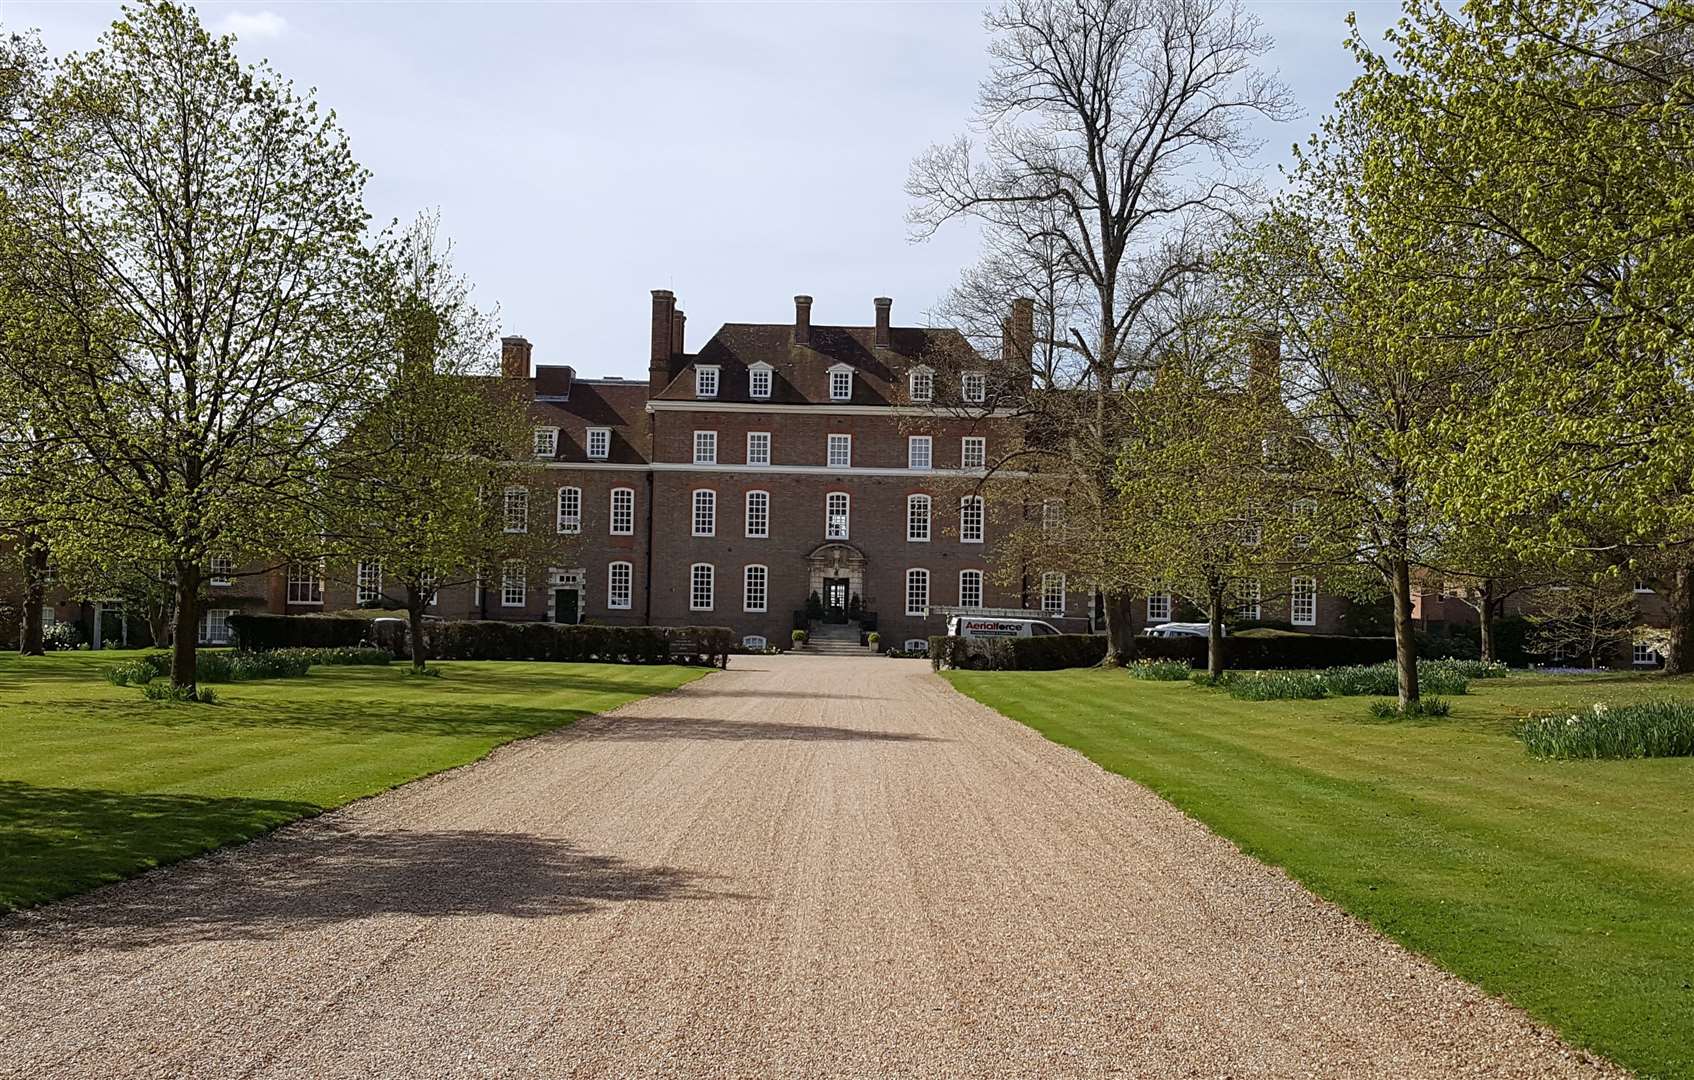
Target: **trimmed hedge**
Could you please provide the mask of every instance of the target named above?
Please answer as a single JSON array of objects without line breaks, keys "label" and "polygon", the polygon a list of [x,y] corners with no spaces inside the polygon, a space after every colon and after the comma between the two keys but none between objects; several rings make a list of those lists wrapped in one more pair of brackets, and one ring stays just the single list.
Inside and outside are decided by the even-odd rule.
[{"label": "trimmed hedge", "polygon": [[[426,655],[431,659],[638,663],[698,663],[722,666],[739,641],[728,627],[628,627],[491,620],[431,620],[424,622]],[[331,616],[295,616],[243,614],[229,617],[240,649],[255,652],[286,650],[353,650],[364,656],[368,651],[356,647],[373,641],[396,658],[410,658],[404,628],[397,634],[377,632],[368,619]]]},{"label": "trimmed hedge", "polygon": [[1048,670],[1096,666],[1106,657],[1107,639],[1102,635],[1063,634],[1023,638],[968,638],[937,636],[929,637],[929,654],[933,669],[940,670],[945,667],[985,670]]},{"label": "trimmed hedge", "polygon": [[[1343,635],[1290,635],[1257,637],[1224,637],[1223,644],[1225,667],[1233,669],[1303,669],[1353,665],[1371,665],[1394,659],[1394,643],[1392,637],[1358,637]],[[1164,660],[1185,660],[1194,668],[1207,667],[1208,639],[1197,637],[1162,638],[1139,637],[1134,640],[1137,658]]]},{"label": "trimmed hedge", "polygon": [[239,613],[228,616],[228,623],[234,634],[236,647],[241,651],[262,652],[285,648],[340,648],[357,647],[369,640],[372,630],[371,623],[364,619],[315,615],[296,616],[252,613]]}]

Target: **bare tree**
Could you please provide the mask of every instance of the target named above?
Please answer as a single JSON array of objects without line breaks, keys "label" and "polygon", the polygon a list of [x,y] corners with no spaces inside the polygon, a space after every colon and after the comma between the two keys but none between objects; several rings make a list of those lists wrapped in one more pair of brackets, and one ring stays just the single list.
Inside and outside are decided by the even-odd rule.
[{"label": "bare tree", "polygon": [[1236,0],[1011,0],[987,15],[992,68],[980,91],[976,122],[985,139],[979,150],[965,137],[932,148],[914,162],[908,184],[914,233],[922,239],[956,218],[976,219],[984,226],[988,255],[961,285],[946,313],[968,334],[990,334],[1009,294],[1042,299],[1040,318],[1008,335],[982,409],[1020,417],[1029,437],[1004,451],[999,466],[1035,474],[1068,499],[1066,550],[1104,592],[1111,657],[1120,660],[1132,651],[1129,584],[1112,570],[1120,535],[1112,508],[1118,449],[1135,416],[1123,393],[1150,372],[1169,326],[1155,312],[1177,284],[1202,271],[1199,240],[1212,220],[1252,193],[1242,166],[1259,145],[1248,128],[1255,120],[1290,116],[1290,97],[1278,80],[1255,66],[1272,43]]}]

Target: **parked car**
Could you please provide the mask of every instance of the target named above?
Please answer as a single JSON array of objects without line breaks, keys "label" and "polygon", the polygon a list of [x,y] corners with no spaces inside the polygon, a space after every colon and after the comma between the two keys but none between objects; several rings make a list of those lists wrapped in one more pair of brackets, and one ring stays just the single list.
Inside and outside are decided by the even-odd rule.
[{"label": "parked car", "polygon": [[1046,621],[1034,619],[981,617],[956,615],[948,618],[946,625],[948,635],[965,638],[1003,638],[1057,635],[1063,633]]},{"label": "parked car", "polygon": [[[1209,637],[1209,625],[1205,623],[1167,622],[1143,629],[1141,636],[1166,638],[1187,637],[1196,637],[1205,638]],[[1228,636],[1228,627],[1221,627],[1221,634]]]}]

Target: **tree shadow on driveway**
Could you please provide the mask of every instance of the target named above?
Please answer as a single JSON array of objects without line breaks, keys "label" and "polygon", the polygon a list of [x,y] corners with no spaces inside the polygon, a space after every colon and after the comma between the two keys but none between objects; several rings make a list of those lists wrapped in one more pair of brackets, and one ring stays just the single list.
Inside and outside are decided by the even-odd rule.
[{"label": "tree shadow on driveway", "polygon": [[434,918],[497,916],[531,919],[570,915],[619,902],[661,902],[734,897],[707,889],[708,876],[679,868],[639,865],[612,856],[585,851],[563,839],[520,832],[481,830],[410,830],[357,833],[324,821],[314,820],[252,845],[220,853],[50,908],[19,914],[0,922],[0,940],[9,951],[29,941],[54,948],[126,950],[201,941],[269,939],[382,916]]},{"label": "tree shadow on driveway", "polygon": [[742,721],[716,718],[650,717],[616,714],[588,733],[593,739],[642,742],[687,741],[787,741],[925,743],[950,741],[920,734],[815,724],[763,721]]}]

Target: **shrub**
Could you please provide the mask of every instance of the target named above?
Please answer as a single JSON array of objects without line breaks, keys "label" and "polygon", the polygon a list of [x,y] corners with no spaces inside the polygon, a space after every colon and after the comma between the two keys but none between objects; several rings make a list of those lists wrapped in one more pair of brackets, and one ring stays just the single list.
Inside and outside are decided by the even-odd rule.
[{"label": "shrub", "polygon": [[1313,699],[1325,696],[1326,690],[1322,674],[1308,671],[1292,670],[1258,672],[1250,674],[1240,674],[1226,683],[1226,688],[1231,697],[1243,700]]},{"label": "shrub", "polygon": [[728,627],[619,627],[579,624],[521,623],[491,620],[468,620],[431,623],[426,628],[426,653],[434,659],[492,660],[523,660],[625,663],[726,663],[728,655],[738,647],[739,638]]},{"label": "shrub", "polygon": [[880,642],[880,634],[874,631],[867,634],[867,643],[870,648],[876,649]]},{"label": "shrub", "polygon": [[1558,759],[1629,759],[1655,757],[1694,756],[1694,701],[1650,701],[1613,706],[1597,704],[1589,711],[1533,717],[1520,722],[1513,731],[1533,756]]},{"label": "shrub", "polygon": [[1390,720],[1445,717],[1449,715],[1451,707],[1449,702],[1439,697],[1429,697],[1410,702],[1403,708],[1396,699],[1375,700],[1369,705],[1369,713],[1375,719]]},{"label": "shrub", "polygon": [[808,639],[809,635],[808,631],[803,629],[794,629],[791,633],[791,640],[793,647],[798,647],[804,645]]},{"label": "shrub", "polygon": [[1191,682],[1196,685],[1210,687],[1228,687],[1241,673],[1226,670],[1221,672],[1215,679],[1208,670],[1203,669],[1191,671],[1188,676]]},{"label": "shrub", "polygon": [[85,638],[78,624],[67,622],[56,622],[43,628],[42,637],[44,651],[70,651],[81,647],[85,642]]},{"label": "shrub", "polygon": [[170,653],[152,653],[131,660],[110,669],[105,673],[108,681],[118,686],[143,686],[164,675],[170,670]]},{"label": "shrub", "polygon": [[388,665],[393,662],[393,656],[386,650],[379,648],[340,647],[336,648],[290,648],[274,650],[273,654],[299,657],[313,666],[337,666]]},{"label": "shrub", "polygon": [[970,639],[937,635],[929,638],[929,655],[934,669],[959,668],[982,670],[1052,670],[1097,666],[1105,658],[1107,639],[1102,635],[1061,634],[1038,637]]},{"label": "shrub", "polygon": [[1138,660],[1126,667],[1126,672],[1133,678],[1156,681],[1188,681],[1191,670],[1186,662],[1171,660]]},{"label": "shrub", "polygon": [[1473,659],[1447,659],[1430,661],[1426,664],[1420,664],[1420,675],[1423,671],[1438,668],[1453,672],[1466,679],[1485,679],[1506,678],[1510,672],[1508,666],[1502,662]]},{"label": "shrub", "polygon": [[[1256,670],[1324,668],[1339,665],[1368,665],[1391,659],[1394,653],[1393,638],[1308,634],[1268,634],[1264,636],[1230,636],[1222,639],[1225,668]],[[1198,637],[1162,638],[1140,637],[1135,640],[1135,651],[1140,658],[1186,661],[1196,669],[1207,665],[1208,641]]]},{"label": "shrub", "polygon": [[442,669],[436,666],[426,664],[421,669],[409,667],[405,669],[404,674],[409,677],[419,677],[440,678],[443,674]]}]

